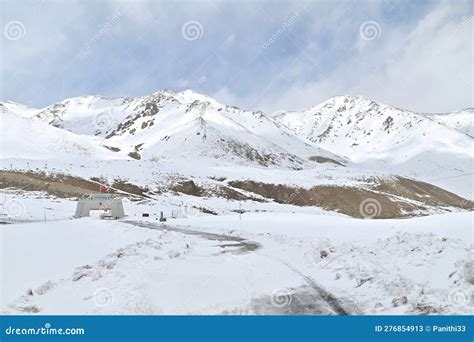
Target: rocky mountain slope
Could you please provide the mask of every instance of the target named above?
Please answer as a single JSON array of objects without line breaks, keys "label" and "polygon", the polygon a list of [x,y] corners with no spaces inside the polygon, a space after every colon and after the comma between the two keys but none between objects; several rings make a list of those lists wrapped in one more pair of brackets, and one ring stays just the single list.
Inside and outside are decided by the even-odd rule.
[{"label": "rocky mountain slope", "polygon": [[[223,105],[208,97],[191,91],[186,91],[176,94],[169,91],[161,91],[145,97],[108,99],[97,96],[90,96],[68,99],[40,110],[33,114],[32,123],[36,119],[75,134],[94,136],[102,139],[100,144],[109,146],[110,150],[124,153],[135,159],[149,159],[206,158],[240,164],[264,166],[275,165],[299,169],[310,162],[309,157],[322,157],[342,161],[343,159],[306,142],[278,123],[261,112],[253,112]],[[15,114],[20,110],[16,108],[9,113]]]},{"label": "rocky mountain slope", "polygon": [[429,150],[444,150],[457,154],[472,155],[472,137],[467,134],[472,128],[472,112],[466,111],[437,115],[419,114],[382,104],[361,96],[336,96],[319,105],[300,112],[290,112],[281,114],[275,118],[298,135],[334,152],[348,156],[355,161],[363,161],[371,159],[388,159],[396,163],[400,163]]},{"label": "rocky mountain slope", "polygon": [[[204,198],[224,198],[228,200],[244,200],[302,206],[315,206],[363,218],[360,207],[365,198],[375,199],[386,210],[378,217],[400,217],[449,210],[449,208],[471,209],[472,203],[463,199],[472,197],[466,190],[470,183],[455,177],[472,172],[473,159],[471,129],[469,110],[448,114],[418,114],[384,105],[359,96],[339,96],[301,112],[290,112],[271,117],[260,111],[250,111],[224,105],[207,96],[190,91],[175,93],[165,90],[144,97],[108,99],[97,95],[74,98],[37,110],[9,102],[0,105],[1,129],[1,165],[7,185],[27,184],[30,177],[53,179],[60,192],[65,180],[71,180],[72,186],[102,179],[121,186],[116,189],[150,197],[168,193]],[[440,186],[463,197],[457,196],[429,184],[431,178],[454,174],[455,185]],[[85,193],[91,190],[89,185],[84,188]]]},{"label": "rocky mountain slope", "polygon": [[371,169],[386,170],[409,177],[418,178],[442,186],[465,196],[473,198],[473,182],[472,171],[474,156],[472,131],[474,126],[472,121],[474,113],[473,108],[445,114],[431,114],[410,112],[379,103],[362,96],[336,96],[317,106],[298,112],[289,112],[278,115],[275,120],[293,131],[296,135],[332,152],[346,157],[360,166]]}]

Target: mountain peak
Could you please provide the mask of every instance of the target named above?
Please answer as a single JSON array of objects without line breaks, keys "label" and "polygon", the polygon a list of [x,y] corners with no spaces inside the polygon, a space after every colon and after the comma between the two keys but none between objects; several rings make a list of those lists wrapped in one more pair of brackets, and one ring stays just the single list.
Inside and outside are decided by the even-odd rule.
[{"label": "mountain peak", "polygon": [[361,107],[366,107],[376,103],[368,97],[360,95],[338,95],[332,97],[318,105],[312,107],[309,109],[326,109],[351,108],[356,106]]},{"label": "mountain peak", "polygon": [[172,96],[176,94],[171,90],[167,89],[161,89],[163,90],[159,90],[152,93],[151,96],[161,96],[159,95]]},{"label": "mountain peak", "polygon": [[190,89],[189,89],[182,91],[175,94],[175,98],[177,98],[181,102],[188,103],[192,103],[196,101],[203,102],[210,102],[208,103],[219,105],[217,101],[210,97],[204,94],[195,91]]},{"label": "mountain peak", "polygon": [[335,95],[328,99],[327,101],[342,101],[347,103],[348,102],[365,102],[369,101],[369,102],[373,101],[368,97],[363,95]]}]

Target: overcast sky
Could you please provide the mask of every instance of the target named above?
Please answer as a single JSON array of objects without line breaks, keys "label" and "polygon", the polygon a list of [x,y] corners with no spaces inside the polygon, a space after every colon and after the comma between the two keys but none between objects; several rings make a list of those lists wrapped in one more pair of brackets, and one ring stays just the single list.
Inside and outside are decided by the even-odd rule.
[{"label": "overcast sky", "polygon": [[250,109],[260,109],[268,112],[300,109],[317,104],[335,95],[347,94],[364,95],[381,102],[420,112],[444,112],[473,106],[473,36],[474,18],[472,1],[400,1],[258,1],[95,1],[1,0],[1,75],[0,101],[9,100],[40,108],[69,97],[97,94],[112,97],[146,95],[161,89],[181,90],[190,89],[209,95],[224,103]]}]

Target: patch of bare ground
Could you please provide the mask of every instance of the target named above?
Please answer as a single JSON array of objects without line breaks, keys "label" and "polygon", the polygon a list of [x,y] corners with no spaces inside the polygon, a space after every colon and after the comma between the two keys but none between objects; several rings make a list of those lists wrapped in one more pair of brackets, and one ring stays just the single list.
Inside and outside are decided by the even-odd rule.
[{"label": "patch of bare ground", "polygon": [[313,156],[309,157],[309,160],[314,161],[315,161],[318,163],[332,163],[341,166],[345,167],[345,165],[344,164],[333,159],[321,156]]},{"label": "patch of bare ground", "polygon": [[198,207],[196,208],[202,212],[202,213],[214,215],[218,215],[217,213],[212,210],[208,208],[204,207],[200,206],[202,207]]},{"label": "patch of bare ground", "polygon": [[389,193],[433,206],[449,206],[469,210],[474,210],[474,202],[470,201],[450,192],[431,184],[420,181],[416,181],[402,177],[396,177],[394,181],[382,181],[374,188],[377,190],[385,193]]},{"label": "patch of bare ground", "polygon": [[[94,177],[89,180],[68,175],[47,173],[43,172],[23,171],[12,171],[0,170],[0,189],[7,188],[13,188],[28,191],[43,191],[51,195],[62,198],[81,197],[90,195],[92,193],[99,193],[99,188],[97,182],[100,182],[99,178]],[[116,189],[121,190],[127,193],[137,195],[143,197],[148,197],[146,194],[149,190],[130,183],[124,180],[116,179],[111,186]],[[109,189],[108,193],[115,193],[114,189]]]},{"label": "patch of bare ground", "polygon": [[111,186],[114,188],[123,191],[127,193],[137,195],[143,197],[148,198],[150,197],[146,194],[150,191],[148,188],[144,188],[128,182],[128,181],[121,179],[115,179]]},{"label": "patch of bare ground", "polygon": [[248,144],[238,142],[233,140],[227,141],[222,140],[215,142],[220,145],[226,151],[236,156],[241,157],[249,161],[257,163],[262,166],[267,167],[273,165],[278,165],[285,161],[289,162],[293,165],[292,169],[301,169],[301,165],[303,164],[303,160],[295,155],[288,153],[269,153],[255,149]]},{"label": "patch of bare ground", "polygon": [[10,171],[0,170],[0,188],[15,188],[30,191],[44,191],[51,195],[62,198],[79,197],[90,194],[91,193],[98,192],[98,185],[91,181],[82,178],[59,174],[48,174],[44,172],[22,171]]},{"label": "patch of bare ground", "polygon": [[136,160],[140,160],[141,159],[141,155],[138,152],[134,151],[129,153],[128,152],[128,156]]},{"label": "patch of bare ground", "polygon": [[205,196],[205,190],[201,187],[197,185],[194,181],[190,180],[184,180],[177,182],[170,186],[170,190],[181,193],[189,195],[198,197],[202,197]]},{"label": "patch of bare ground", "polygon": [[313,187],[309,189],[278,184],[269,184],[247,180],[243,181],[232,181],[228,183],[230,186],[252,192],[282,204],[290,204],[300,206],[315,206],[359,218],[367,217],[367,214],[361,206],[368,199],[377,204],[373,218],[398,218],[423,215],[428,213],[428,207],[453,207],[470,210],[474,209],[473,203],[438,187],[425,183],[403,178],[397,178],[392,181],[384,181],[371,185],[366,188],[343,186],[322,185]]},{"label": "patch of bare ground", "polygon": [[223,185],[211,185],[201,186],[197,184],[192,180],[181,179],[183,180],[175,181],[169,187],[170,190],[176,192],[199,197],[220,197],[232,200],[250,200],[262,202],[262,199],[255,197],[251,197],[241,193],[235,189],[232,189],[231,187]]},{"label": "patch of bare ground", "polygon": [[103,145],[103,146],[111,151],[116,152],[120,152],[120,148],[112,146]]}]

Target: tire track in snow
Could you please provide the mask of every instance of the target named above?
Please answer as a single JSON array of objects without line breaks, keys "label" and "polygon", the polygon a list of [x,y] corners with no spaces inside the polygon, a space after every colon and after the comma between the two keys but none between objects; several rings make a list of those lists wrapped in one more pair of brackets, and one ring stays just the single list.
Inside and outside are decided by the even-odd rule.
[{"label": "tire track in snow", "polygon": [[235,242],[235,244],[225,244],[220,246],[224,248],[229,247],[238,247],[238,250],[225,251],[225,250],[220,253],[246,253],[255,251],[261,247],[259,243],[252,241],[239,237],[222,234],[204,232],[196,230],[190,230],[185,228],[179,227],[171,227],[167,225],[158,225],[154,223],[150,223],[137,221],[120,221],[122,222],[134,225],[140,227],[150,229],[156,229],[166,231],[171,231],[180,233],[188,235],[199,236],[204,238],[208,240],[215,241],[223,242],[228,241]]},{"label": "tire track in snow", "polygon": [[313,279],[309,276],[302,273],[295,267],[291,265],[287,262],[281,259],[277,258],[277,260],[296,273],[303,278],[308,285],[319,294],[321,298],[330,306],[333,311],[339,315],[350,315],[349,311],[343,307],[340,300],[334,295],[326,290],[321,286]]},{"label": "tire track in snow", "polygon": [[[153,223],[134,221],[121,221],[140,227],[150,229],[157,229],[171,231],[194,236],[200,236],[206,239],[214,241],[228,241],[237,242],[237,244],[231,244],[223,245],[224,247],[239,246],[238,250],[230,251],[232,253],[246,253],[255,252],[260,255],[275,261],[275,260],[282,264],[300,276],[321,298],[337,315],[350,315],[351,313],[348,309],[344,307],[341,300],[318,284],[314,279],[298,270],[297,268],[280,258],[276,258],[257,251],[262,247],[259,243],[239,237],[222,234],[204,232],[197,230],[192,230],[180,227],[172,227],[165,225],[158,225]],[[229,251],[225,251],[222,253],[228,253]]]}]

